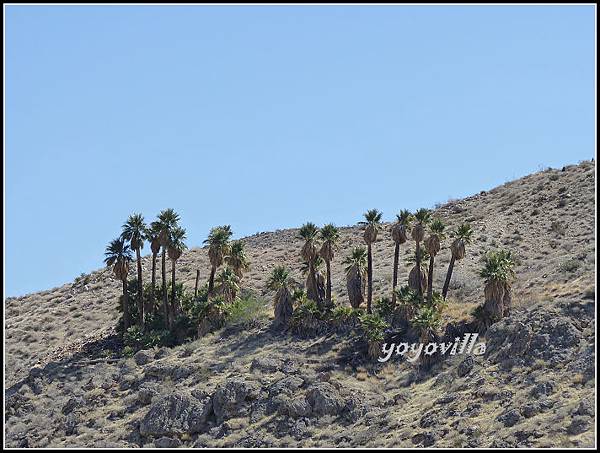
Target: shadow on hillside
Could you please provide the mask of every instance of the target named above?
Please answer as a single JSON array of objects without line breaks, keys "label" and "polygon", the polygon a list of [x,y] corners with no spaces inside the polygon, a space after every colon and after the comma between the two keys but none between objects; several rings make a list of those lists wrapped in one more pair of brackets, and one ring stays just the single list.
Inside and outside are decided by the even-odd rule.
[{"label": "shadow on hillside", "polygon": [[[34,367],[30,369],[28,375],[5,390],[5,396],[8,405],[9,398],[18,392],[24,385],[28,385],[35,394],[41,394],[44,382],[61,381],[65,381],[80,369],[95,363],[118,361],[123,357],[119,354],[123,347],[122,340],[115,332],[109,335],[90,342],[83,345],[81,349],[63,358],[52,360],[47,363],[42,367]],[[112,355],[107,358],[107,353]]]}]

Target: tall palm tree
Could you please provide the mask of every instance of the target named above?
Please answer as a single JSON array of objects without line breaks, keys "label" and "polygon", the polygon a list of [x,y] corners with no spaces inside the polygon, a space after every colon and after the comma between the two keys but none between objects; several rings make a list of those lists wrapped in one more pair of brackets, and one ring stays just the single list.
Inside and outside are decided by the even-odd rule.
[{"label": "tall palm tree", "polygon": [[430,235],[425,241],[425,247],[430,257],[428,273],[427,299],[430,305],[433,301],[433,274],[435,257],[440,250],[441,246],[441,242],[445,237],[444,233],[445,225],[440,219],[436,218],[429,223]]},{"label": "tall palm tree", "polygon": [[372,256],[372,244],[376,241],[378,232],[381,227],[381,223],[382,213],[376,209],[372,209],[364,213],[365,221],[359,222],[366,227],[363,236],[364,240],[367,245],[367,277],[368,281],[367,304],[367,311],[370,315],[372,311],[373,275]]},{"label": "tall palm tree", "polygon": [[127,284],[127,280],[129,269],[129,264],[132,260],[132,253],[130,248],[121,237],[110,242],[105,251],[105,257],[104,262],[109,268],[111,265],[115,277],[121,281],[123,286],[123,294],[121,300],[123,315],[123,319],[124,329],[127,330],[130,326],[128,297]]},{"label": "tall palm tree", "polygon": [[352,250],[350,255],[345,258],[343,262],[346,266],[346,278],[347,290],[350,303],[353,308],[359,308],[364,301],[365,285],[365,278],[367,263],[367,250],[363,247],[357,247]]},{"label": "tall palm tree", "polygon": [[455,238],[450,247],[452,256],[449,264],[445,281],[442,292],[442,296],[445,300],[446,298],[455,262],[463,259],[465,255],[465,246],[471,242],[473,231],[469,224],[461,224],[452,234],[454,238]]},{"label": "tall palm tree", "polygon": [[274,301],[274,307],[275,321],[276,325],[287,325],[293,314],[293,299],[289,289],[290,280],[289,271],[283,266],[276,266],[273,270],[271,275],[267,283],[267,287],[272,290],[276,291]]},{"label": "tall palm tree", "polygon": [[239,241],[233,241],[230,248],[229,253],[225,258],[227,265],[231,267],[239,280],[241,280],[245,271],[249,270],[249,262],[245,250],[244,246],[244,242],[237,240]]},{"label": "tall palm tree", "polygon": [[146,230],[146,237],[150,244],[152,255],[151,284],[151,290],[152,292],[150,296],[149,312],[154,315],[156,287],[156,260],[161,248],[160,234],[161,230],[161,223],[154,220]]},{"label": "tall palm tree", "polygon": [[172,329],[173,322],[177,315],[178,311],[178,302],[176,299],[176,262],[181,256],[183,252],[187,247],[184,242],[186,238],[186,230],[178,225],[171,229],[169,236],[168,256],[171,261],[171,286],[172,284],[170,326]]},{"label": "tall palm tree", "polygon": [[321,238],[323,242],[319,253],[326,263],[326,279],[327,277],[326,295],[325,299],[328,306],[332,306],[332,291],[331,268],[331,261],[333,260],[340,236],[339,228],[332,224],[326,224],[321,230]]},{"label": "tall palm tree", "polygon": [[308,279],[307,292],[308,298],[314,300],[321,308],[322,302],[317,290],[317,280],[315,266],[315,261],[318,256],[318,252],[316,240],[319,230],[316,225],[310,222],[307,222],[299,229],[299,237],[305,241],[301,251],[301,257],[308,265]]},{"label": "tall palm tree", "polygon": [[484,261],[484,266],[479,275],[485,279],[485,286],[484,290],[485,302],[483,307],[483,311],[490,322],[493,322],[507,316],[510,312],[512,298],[511,293],[512,291],[511,284],[515,274],[514,267],[516,263],[510,251],[502,250],[497,250],[487,254]]},{"label": "tall palm tree", "polygon": [[[416,222],[413,226],[411,233],[413,239],[416,243],[416,251],[415,255],[416,259],[416,272],[417,281],[421,281],[421,259],[420,244],[423,240],[425,235],[425,228],[429,221],[431,216],[431,214],[429,210],[422,208],[415,213],[415,218]],[[423,296],[422,286],[419,284],[417,289],[419,297]]]},{"label": "tall palm tree", "polygon": [[236,299],[239,288],[239,277],[231,267],[226,267],[217,275],[216,279],[218,287],[226,303],[232,303]]},{"label": "tall palm tree", "polygon": [[409,227],[410,222],[412,218],[412,214],[407,210],[403,210],[396,216],[397,220],[391,229],[392,238],[395,244],[394,257],[392,291],[392,304],[395,305],[397,296],[396,291],[398,279],[399,253],[401,244],[404,244],[407,240],[407,230]]},{"label": "tall palm tree", "polygon": [[208,245],[208,254],[211,266],[211,271],[209,281],[208,293],[212,296],[214,289],[214,280],[216,271],[219,266],[221,266],[225,258],[230,253],[230,239],[232,235],[231,227],[227,225],[212,228],[207,239],[203,242]]},{"label": "tall palm tree", "polygon": [[167,328],[171,325],[171,321],[169,318],[169,311],[167,291],[166,268],[166,263],[167,251],[169,244],[171,231],[177,227],[179,220],[179,216],[173,209],[169,208],[160,212],[158,216],[158,222],[160,227],[159,240],[162,250],[162,290],[163,308],[165,325]]},{"label": "tall palm tree", "polygon": [[131,249],[135,251],[137,266],[137,303],[139,319],[138,320],[138,324],[142,330],[144,327],[144,317],[145,319],[142,274],[141,249],[143,248],[147,229],[144,222],[144,218],[142,214],[131,214],[122,228],[121,240],[129,242]]}]

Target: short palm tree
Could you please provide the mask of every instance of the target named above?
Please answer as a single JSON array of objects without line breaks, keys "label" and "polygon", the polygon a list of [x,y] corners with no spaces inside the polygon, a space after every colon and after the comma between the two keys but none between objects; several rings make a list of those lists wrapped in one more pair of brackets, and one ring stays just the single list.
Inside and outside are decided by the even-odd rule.
[{"label": "short palm tree", "polygon": [[122,228],[121,239],[128,242],[132,250],[134,250],[136,255],[137,269],[137,303],[139,319],[138,320],[138,324],[142,330],[144,327],[144,304],[143,291],[142,272],[141,249],[143,248],[146,237],[147,228],[144,222],[144,218],[142,214],[131,214]]},{"label": "short palm tree", "polygon": [[216,278],[216,281],[220,292],[227,303],[232,303],[236,299],[239,288],[239,278],[231,267],[226,267],[220,271]]},{"label": "short palm tree", "polygon": [[396,292],[398,278],[399,256],[400,245],[405,243],[407,240],[407,231],[413,215],[407,210],[402,210],[397,216],[397,221],[392,227],[391,234],[395,245],[394,256],[392,290],[392,302],[395,306],[397,297]]},{"label": "short palm tree", "polygon": [[318,250],[316,240],[319,230],[316,225],[310,222],[306,222],[299,230],[299,237],[305,241],[301,250],[301,257],[308,265],[308,279],[307,292],[308,298],[314,300],[321,308],[322,301],[318,293],[317,286],[317,280],[315,266],[315,261],[318,256]]},{"label": "short palm tree", "polygon": [[367,265],[367,250],[363,247],[357,247],[352,250],[351,254],[344,259],[343,264],[345,264],[347,289],[350,305],[354,308],[359,308],[364,301],[366,269]]},{"label": "short palm tree", "polygon": [[276,325],[287,325],[293,314],[293,299],[289,289],[290,280],[289,271],[283,266],[276,266],[273,270],[271,275],[267,283],[267,287],[272,290],[276,291],[274,301],[274,307],[275,321]]},{"label": "short palm tree", "polygon": [[203,242],[208,245],[208,254],[211,266],[208,291],[209,295],[212,295],[214,291],[214,279],[217,268],[223,264],[225,257],[230,253],[230,239],[232,235],[231,227],[227,225],[212,228],[207,239]]},{"label": "short palm tree", "polygon": [[229,253],[225,258],[227,265],[231,267],[237,277],[241,280],[245,271],[249,270],[249,262],[245,250],[244,246],[244,242],[240,241],[233,241],[230,248]]},{"label": "short palm tree", "polygon": [[162,228],[160,222],[154,220],[146,230],[146,237],[150,244],[152,256],[151,285],[151,290],[152,292],[150,296],[149,312],[152,314],[154,313],[156,287],[156,260],[161,248],[160,233]]},{"label": "short palm tree", "polygon": [[367,280],[368,285],[367,296],[367,313],[372,314],[373,273],[372,258],[372,245],[377,239],[377,235],[381,227],[381,223],[382,213],[376,209],[372,209],[364,213],[365,221],[359,222],[366,227],[363,236],[364,240],[367,245]]},{"label": "short palm tree", "polygon": [[469,224],[462,224],[453,232],[452,236],[455,238],[450,247],[452,256],[449,264],[445,281],[442,292],[442,296],[445,300],[446,298],[455,262],[463,259],[465,255],[465,246],[471,242],[473,231]]},{"label": "short palm tree", "polygon": [[321,230],[321,239],[323,242],[319,254],[324,259],[326,266],[326,275],[327,281],[325,301],[328,306],[332,306],[332,292],[331,269],[331,261],[333,260],[340,236],[339,228],[332,224],[326,224]]},{"label": "short palm tree", "polygon": [[511,294],[512,290],[511,284],[515,274],[514,267],[516,263],[510,251],[502,250],[496,250],[488,253],[485,258],[483,268],[480,272],[480,276],[485,279],[485,286],[484,290],[485,300],[483,310],[488,319],[493,322],[507,316],[510,312],[512,298]]},{"label": "short palm tree", "polygon": [[[412,326],[418,331],[420,342],[425,345],[432,342],[437,342],[438,336],[437,332],[441,324],[441,312],[436,306],[426,305],[421,306],[411,322]],[[423,352],[420,358],[420,366],[424,368],[428,368],[435,362],[435,358],[431,355],[427,355]]]},{"label": "short palm tree", "polygon": [[[421,261],[420,244],[423,240],[425,236],[425,226],[429,223],[431,215],[429,210],[422,208],[415,213],[415,223],[412,228],[411,235],[416,244],[416,251],[415,255],[416,259],[416,280],[421,281]],[[423,290],[421,285],[418,285],[417,289],[419,296],[423,297]]]},{"label": "short palm tree", "polygon": [[176,226],[170,230],[168,249],[168,256],[171,261],[171,283],[172,287],[171,302],[171,310],[170,323],[171,329],[178,312],[178,307],[176,297],[176,262],[181,256],[183,252],[187,247],[184,242],[186,238],[186,230],[180,226]]},{"label": "short palm tree", "polygon": [[107,266],[111,267],[116,278],[122,282],[122,287],[123,293],[121,301],[122,306],[124,330],[126,330],[130,327],[129,310],[127,284],[127,280],[129,269],[129,264],[132,260],[132,253],[130,248],[121,237],[110,242],[105,251],[105,257],[104,261]]},{"label": "short palm tree", "polygon": [[439,218],[435,218],[429,223],[430,234],[425,241],[425,248],[429,255],[429,262],[427,292],[427,299],[430,304],[432,303],[433,293],[433,276],[435,257],[440,250],[441,246],[441,242],[445,237],[444,231],[445,229],[445,225]]},{"label": "short palm tree", "polygon": [[161,262],[162,268],[162,295],[163,303],[164,321],[167,328],[171,325],[171,321],[169,319],[169,311],[167,289],[166,266],[167,251],[169,244],[171,231],[177,227],[179,220],[179,216],[173,209],[169,208],[160,212],[158,216],[159,234],[159,240],[162,250],[162,258]]}]

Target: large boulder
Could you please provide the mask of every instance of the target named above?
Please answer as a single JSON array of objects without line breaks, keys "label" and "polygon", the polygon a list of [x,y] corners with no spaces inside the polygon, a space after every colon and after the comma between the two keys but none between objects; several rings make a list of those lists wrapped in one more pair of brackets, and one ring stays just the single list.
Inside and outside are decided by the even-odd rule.
[{"label": "large boulder", "polygon": [[258,397],[260,390],[259,386],[255,383],[239,379],[230,379],[217,388],[212,398],[213,409],[216,416],[219,421],[225,420],[242,415],[247,415],[249,403]]},{"label": "large boulder", "polygon": [[211,410],[211,401],[208,397],[204,402],[184,394],[174,393],[163,398],[151,405],[149,410],[140,425],[140,434],[144,436],[150,436],[154,437],[176,435],[186,433],[190,434],[201,432],[204,427]]},{"label": "large boulder", "polygon": [[320,382],[315,384],[310,388],[308,390],[306,398],[312,408],[313,413],[317,415],[336,415],[344,408],[345,402],[335,387],[327,382]]}]

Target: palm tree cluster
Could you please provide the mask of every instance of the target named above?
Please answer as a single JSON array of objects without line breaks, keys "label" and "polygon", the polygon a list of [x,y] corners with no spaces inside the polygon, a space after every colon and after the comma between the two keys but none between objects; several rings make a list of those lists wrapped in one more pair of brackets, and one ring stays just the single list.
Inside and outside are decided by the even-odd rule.
[{"label": "palm tree cluster", "polygon": [[[176,294],[176,263],[185,249],[186,230],[179,225],[179,215],[172,209],[165,209],[159,213],[156,220],[147,225],[142,214],[137,213],[130,215],[122,227],[122,234],[107,246],[105,254],[105,262],[107,266],[112,266],[115,277],[123,282],[123,290],[122,303],[124,329],[127,330],[131,324],[129,313],[127,282],[130,261],[135,250],[137,270],[136,288],[137,318],[136,322],[140,329],[144,331],[146,318],[155,314],[156,306],[156,260],[162,250],[162,273],[161,290],[163,309],[163,320],[166,328],[171,330],[175,319],[180,309]],[[141,252],[145,243],[149,241],[152,254],[152,268],[150,294],[144,294]],[[171,263],[171,301],[168,300],[167,263],[167,256]]]},{"label": "palm tree cluster", "polygon": [[[222,225],[211,229],[207,239],[203,242],[208,245],[208,255],[211,268],[208,284],[208,293],[209,297],[222,296],[226,302],[230,303],[235,300],[240,289],[240,284],[245,272],[249,269],[249,261],[245,249],[244,242],[240,241],[230,241],[233,234],[230,225]],[[224,265],[218,275],[216,273],[220,266]]]}]

